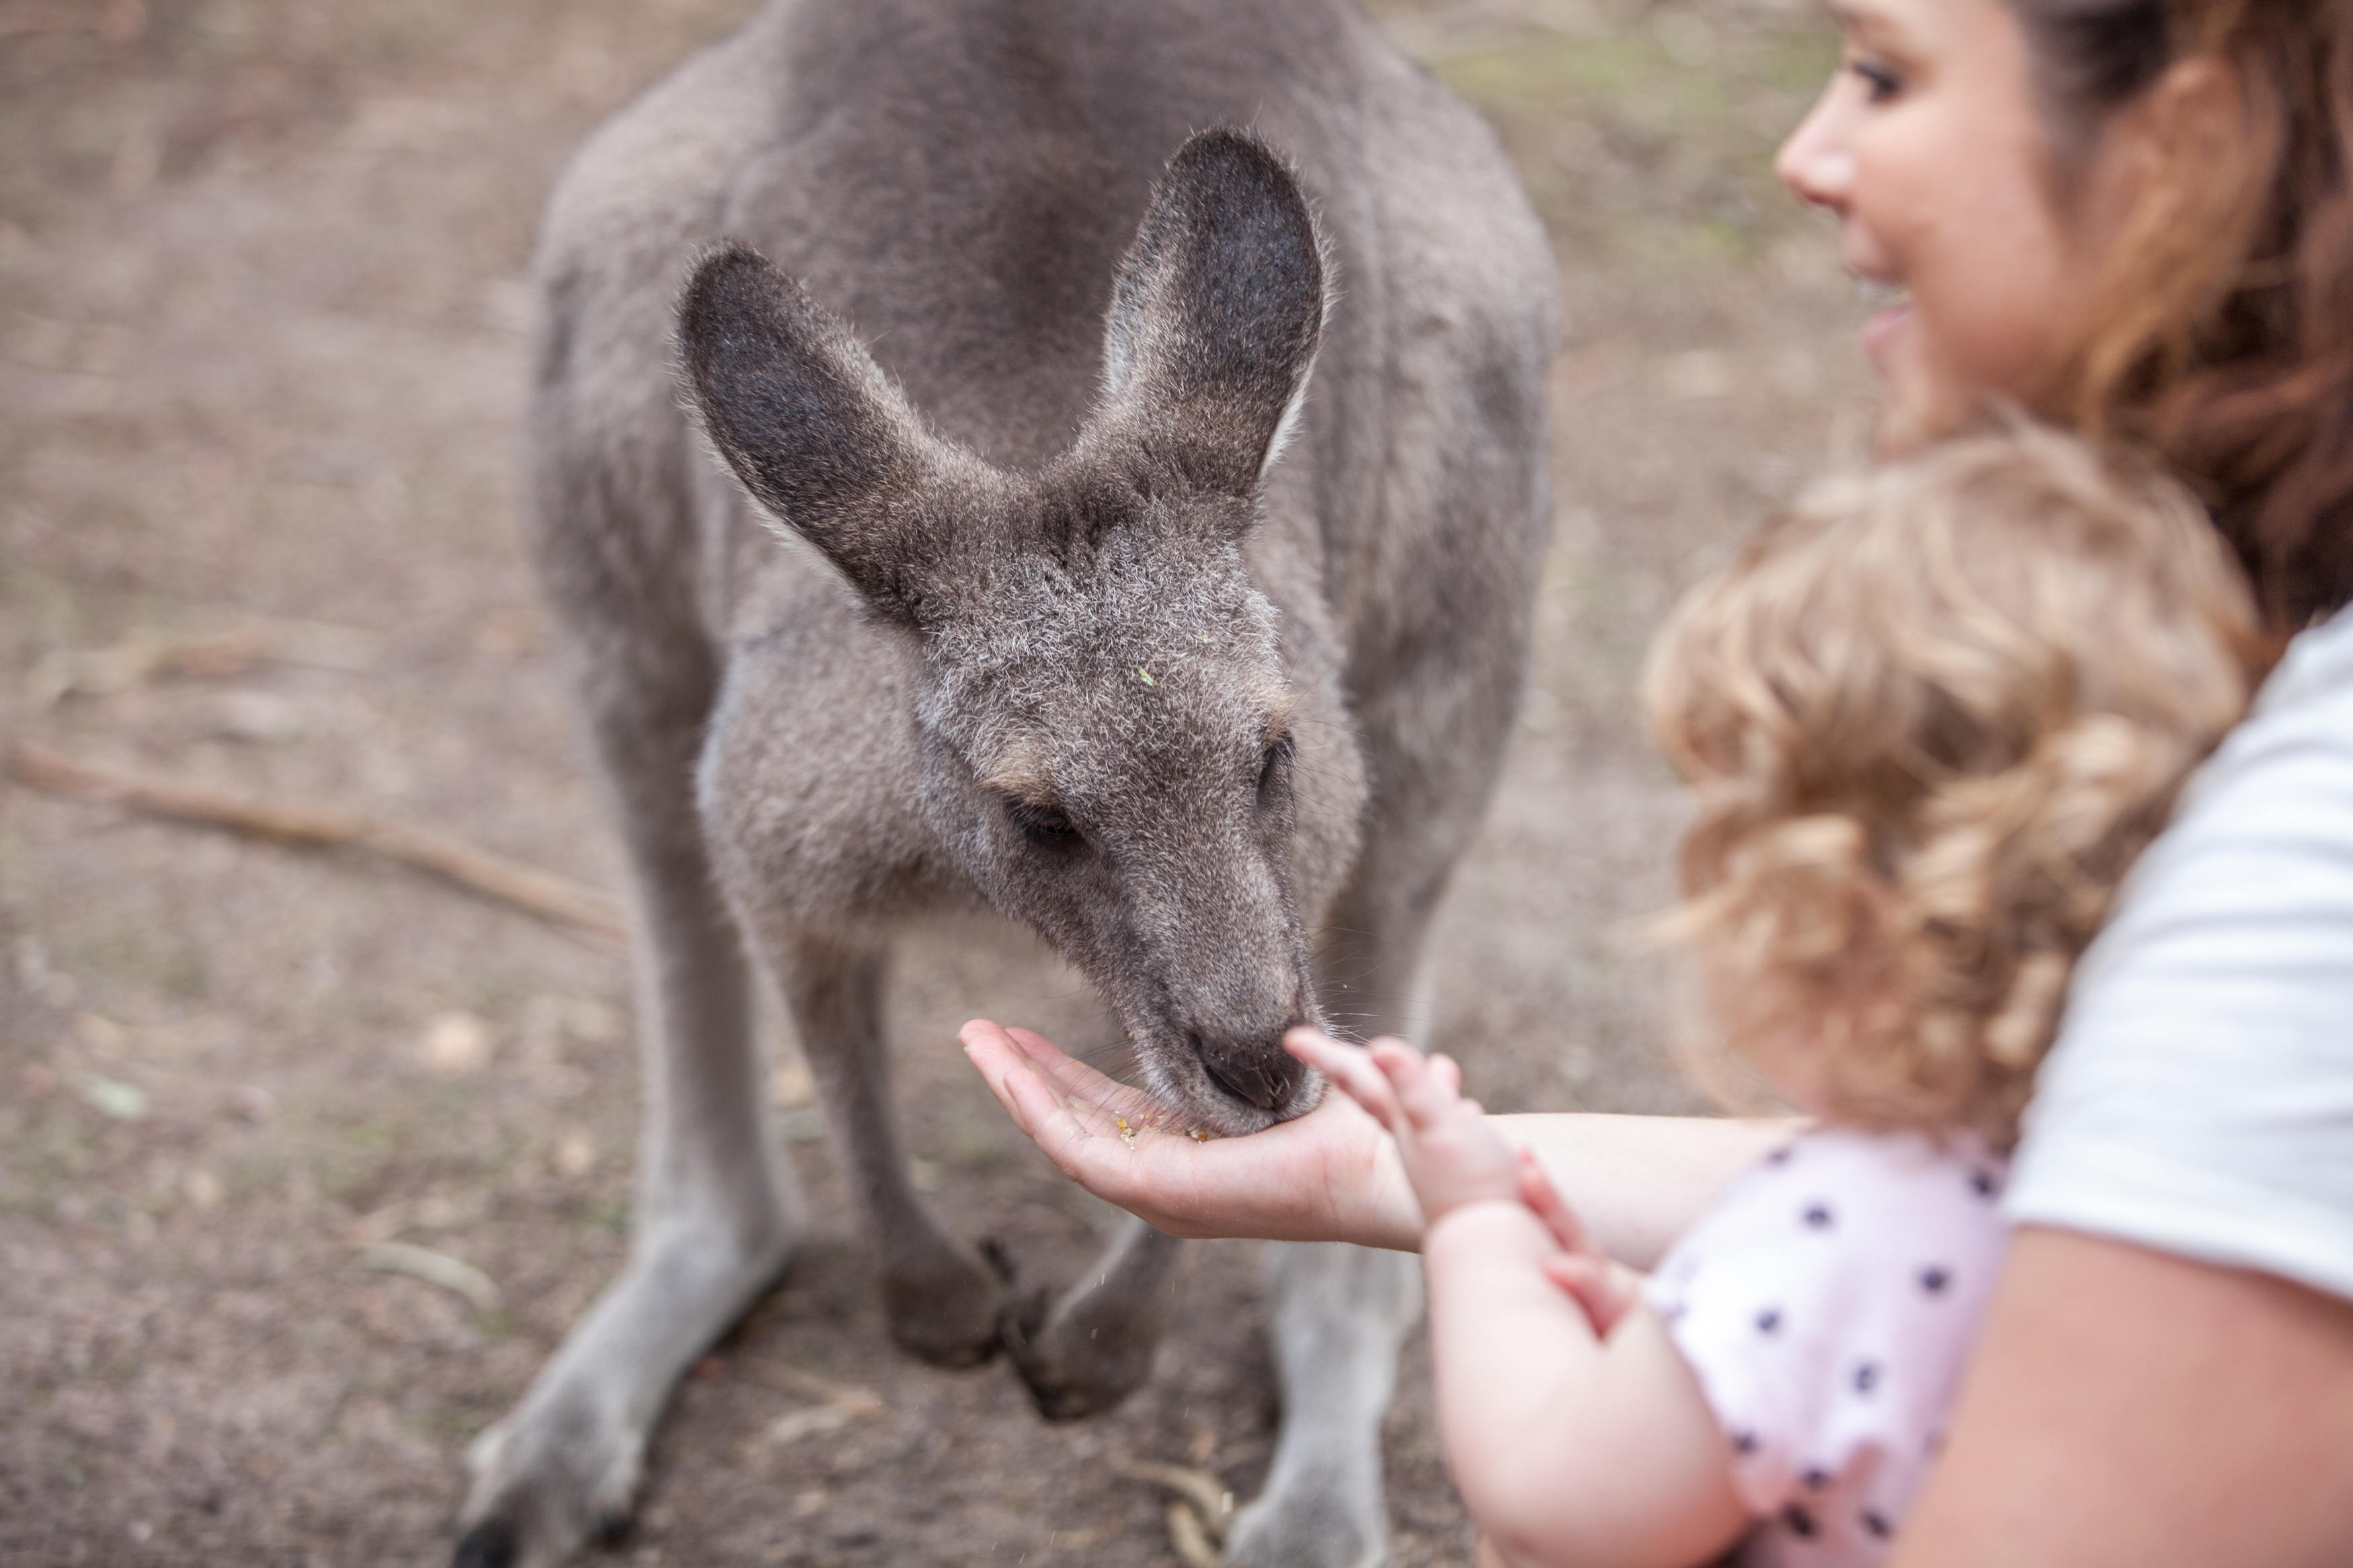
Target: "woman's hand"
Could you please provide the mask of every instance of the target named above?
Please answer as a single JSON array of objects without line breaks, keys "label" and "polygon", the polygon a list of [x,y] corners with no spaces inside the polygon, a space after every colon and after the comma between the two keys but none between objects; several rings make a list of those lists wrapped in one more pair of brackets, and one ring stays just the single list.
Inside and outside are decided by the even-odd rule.
[{"label": "woman's hand", "polygon": [[974,1019],[959,1032],[967,1055],[1012,1119],[1071,1180],[1170,1235],[1347,1242],[1407,1250],[1419,1247],[1422,1217],[1388,1138],[1346,1094],[1329,1095],[1310,1113],[1246,1137],[1198,1141],[1185,1131],[1146,1124],[1136,1091],[1070,1058],[1037,1034]]}]

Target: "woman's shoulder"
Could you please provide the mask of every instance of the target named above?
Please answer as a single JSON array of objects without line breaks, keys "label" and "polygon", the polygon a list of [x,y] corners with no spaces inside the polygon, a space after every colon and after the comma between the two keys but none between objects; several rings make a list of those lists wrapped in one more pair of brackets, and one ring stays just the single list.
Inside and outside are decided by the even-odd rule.
[{"label": "woman's shoulder", "polygon": [[2217,982],[2253,978],[2245,961],[2254,958],[2269,986],[2283,976],[2254,950],[2283,940],[2300,949],[2320,944],[2311,978],[2353,978],[2353,608],[2298,637],[2259,694],[2253,709],[2187,785],[2174,821],[2149,847],[2120,889],[2115,913],[2078,968],[2067,1032],[2077,1034],[2087,1002],[2125,976],[2137,995],[2153,981],[2152,963],[2175,972],[2178,960]]},{"label": "woman's shoulder", "polygon": [[2287,797],[2308,795],[2315,806],[2333,805],[2353,815],[2353,802],[2341,794],[2342,770],[2353,766],[2353,606],[2295,637],[2258,694],[2247,719],[2235,729],[2186,788],[2176,823],[2153,849],[2173,847],[2224,830],[2263,827],[2232,809],[2250,795]]},{"label": "woman's shoulder", "polygon": [[2208,1261],[2276,1272],[2342,1295],[2353,1289],[2353,611],[2299,637],[2249,716],[2191,784],[2176,821],[2150,847],[2121,889],[2115,915],[2078,967],[2058,1042],[2039,1076],[2009,1205],[2014,1219],[2084,1230]]},{"label": "woman's shoulder", "polygon": [[2347,606],[2294,638],[2256,702],[2256,716],[2327,705],[2353,703],[2353,606]]}]

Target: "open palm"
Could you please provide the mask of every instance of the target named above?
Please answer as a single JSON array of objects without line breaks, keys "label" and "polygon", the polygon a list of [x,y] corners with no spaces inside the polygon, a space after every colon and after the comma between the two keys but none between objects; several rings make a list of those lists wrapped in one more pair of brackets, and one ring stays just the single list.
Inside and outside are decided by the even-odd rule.
[{"label": "open palm", "polygon": [[1307,1114],[1243,1138],[1203,1138],[1155,1117],[1137,1091],[1071,1058],[1039,1035],[975,1019],[959,1032],[967,1055],[1015,1122],[1071,1180],[1168,1234],[1189,1237],[1241,1237],[1284,1240],[1335,1240],[1411,1250],[1419,1241],[1421,1216],[1391,1144],[1374,1120],[1345,1095],[1328,1094]]}]

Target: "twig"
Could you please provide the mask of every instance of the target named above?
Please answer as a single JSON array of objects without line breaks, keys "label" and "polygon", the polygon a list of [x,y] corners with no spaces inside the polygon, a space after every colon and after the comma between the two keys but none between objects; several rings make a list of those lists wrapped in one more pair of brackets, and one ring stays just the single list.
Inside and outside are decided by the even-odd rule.
[{"label": "twig", "polygon": [[881,1414],[887,1407],[883,1399],[869,1389],[839,1384],[784,1363],[756,1358],[745,1363],[758,1376],[801,1395],[848,1410],[860,1416]]},{"label": "twig", "polygon": [[1187,1568],[1219,1568],[1223,1560],[1219,1546],[1194,1509],[1183,1500],[1171,1500],[1166,1504],[1164,1516],[1172,1548]]},{"label": "twig", "polygon": [[1159,1486],[1178,1494],[1167,1507],[1166,1517],[1173,1546],[1188,1563],[1196,1561],[1198,1552],[1206,1552],[1211,1563],[1217,1560],[1213,1543],[1222,1542],[1235,1509],[1231,1493],[1219,1479],[1199,1469],[1155,1461],[1114,1458],[1107,1468],[1120,1477]]},{"label": "twig", "polygon": [[483,1313],[498,1311],[503,1300],[496,1284],[481,1269],[448,1255],[433,1249],[390,1240],[366,1242],[358,1251],[359,1261],[368,1268],[406,1274],[456,1293]]},{"label": "twig", "polygon": [[888,1405],[871,1390],[838,1384],[786,1363],[754,1358],[744,1363],[760,1379],[820,1403],[787,1411],[772,1421],[746,1445],[747,1454],[776,1447],[839,1428],[859,1420],[885,1415]]},{"label": "twig", "polygon": [[225,631],[174,636],[142,626],[118,644],[99,649],[52,648],[42,656],[28,677],[28,691],[37,704],[48,708],[71,696],[101,697],[116,695],[158,678],[180,676],[219,678],[237,674],[264,659],[347,671],[365,670],[375,663],[375,637],[354,628],[311,622],[249,620]]},{"label": "twig", "polygon": [[596,889],[481,850],[453,837],[334,808],[249,797],[79,762],[30,742],[19,742],[11,757],[11,771],[20,783],[44,792],[101,798],[151,816],[209,826],[290,846],[356,849],[427,872],[470,891],[549,921],[611,940],[626,941],[628,928],[617,900]]}]

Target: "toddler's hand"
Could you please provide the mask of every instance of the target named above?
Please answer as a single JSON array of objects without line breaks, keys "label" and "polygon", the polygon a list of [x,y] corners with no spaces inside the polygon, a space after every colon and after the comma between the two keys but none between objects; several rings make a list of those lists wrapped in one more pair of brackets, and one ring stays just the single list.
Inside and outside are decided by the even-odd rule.
[{"label": "toddler's hand", "polygon": [[1562,1250],[1544,1262],[1546,1276],[1583,1308],[1596,1335],[1605,1338],[1636,1299],[1638,1277],[1621,1268],[1592,1244],[1577,1217],[1555,1188],[1534,1154],[1524,1149],[1518,1152],[1518,1194],[1524,1203],[1544,1221]]},{"label": "toddler's hand", "polygon": [[1293,1031],[1284,1043],[1293,1053],[1316,1068],[1383,1124],[1396,1140],[1401,1161],[1428,1224],[1463,1204],[1482,1201],[1523,1201],[1518,1166],[1509,1147],[1487,1126],[1481,1105],[1460,1096],[1460,1068],[1443,1054],[1426,1058],[1404,1041],[1383,1037],[1366,1048],[1347,1046],[1304,1029]]}]

